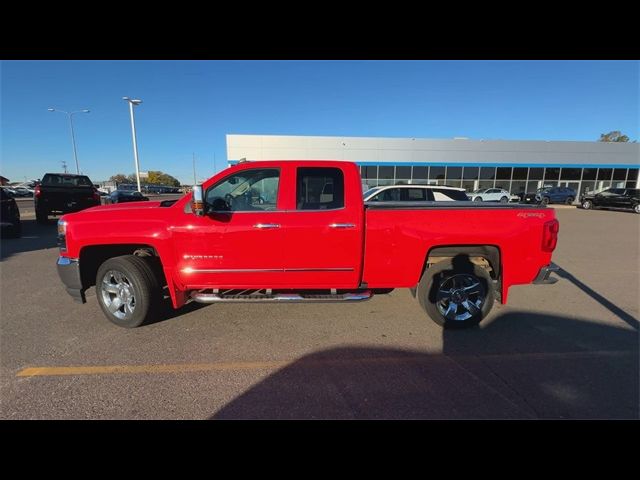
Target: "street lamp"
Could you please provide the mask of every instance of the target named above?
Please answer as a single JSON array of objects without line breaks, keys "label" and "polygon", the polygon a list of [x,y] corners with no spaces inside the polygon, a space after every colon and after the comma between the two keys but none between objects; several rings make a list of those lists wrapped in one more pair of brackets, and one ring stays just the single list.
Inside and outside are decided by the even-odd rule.
[{"label": "street lamp", "polygon": [[133,107],[141,104],[143,100],[137,99],[132,99],[129,97],[123,97],[121,98],[129,103],[131,123],[134,155],[136,172],[137,183],[138,191],[141,191],[138,156],[136,134],[135,127],[134,114]]},{"label": "street lamp", "polygon": [[60,110],[53,108],[48,108],[48,111],[53,112],[58,112],[63,113],[68,115],[70,124],[72,141],[73,150],[77,173],[78,174],[80,173],[79,168],[75,138],[73,126],[72,116],[77,113],[88,113],[91,111],[87,109],[72,112],[68,112]]}]

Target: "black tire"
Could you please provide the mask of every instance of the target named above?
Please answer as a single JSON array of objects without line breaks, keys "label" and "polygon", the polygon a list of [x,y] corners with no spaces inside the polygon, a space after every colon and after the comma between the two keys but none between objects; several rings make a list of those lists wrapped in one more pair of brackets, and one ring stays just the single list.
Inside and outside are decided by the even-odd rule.
[{"label": "black tire", "polygon": [[584,200],[582,203],[582,208],[586,210],[592,209],[593,207],[593,202],[590,200]]},{"label": "black tire", "polygon": [[36,222],[39,224],[44,224],[48,223],[48,212],[45,211],[41,209],[36,209]]},{"label": "black tire", "polygon": [[500,198],[500,203],[508,203],[509,200],[508,197],[504,196]]},{"label": "black tire", "polygon": [[565,202],[568,206],[569,205],[573,204],[574,200],[574,198],[572,197],[568,197]]},{"label": "black tire", "polygon": [[[495,295],[492,279],[487,271],[483,268],[470,262],[467,257],[462,256],[449,260],[440,262],[425,271],[417,287],[417,298],[422,308],[435,323],[447,329],[468,328],[478,325],[488,314],[493,306]],[[462,281],[477,282],[479,294],[471,294],[463,301],[474,306],[474,313],[462,305],[457,307],[453,315],[458,312],[459,319],[448,318],[442,311],[447,303],[444,299],[438,301],[438,294],[441,288],[446,288],[447,284],[454,285]],[[447,306],[451,305],[450,301]]]},{"label": "black tire", "polygon": [[541,201],[541,204],[546,205],[548,205],[550,202],[550,198],[548,197],[543,197]]},{"label": "black tire", "polygon": [[640,214],[640,204],[635,204],[633,207],[633,211],[638,214]]},{"label": "black tire", "polygon": [[[96,294],[99,305],[106,317],[116,325],[127,328],[134,328],[142,325],[156,316],[162,304],[162,293],[158,277],[151,263],[155,259],[151,257],[140,257],[133,255],[126,255],[108,259],[99,267],[96,278]],[[129,285],[129,290],[134,300],[133,311],[127,313],[125,304],[114,313],[110,312],[105,295],[115,300],[116,294],[103,291],[103,281],[113,279],[110,272],[118,272],[124,277],[123,282]],[[111,283],[114,286],[120,285]]]},{"label": "black tire", "polygon": [[481,202],[483,201],[481,197],[477,197],[473,200],[476,202]]}]

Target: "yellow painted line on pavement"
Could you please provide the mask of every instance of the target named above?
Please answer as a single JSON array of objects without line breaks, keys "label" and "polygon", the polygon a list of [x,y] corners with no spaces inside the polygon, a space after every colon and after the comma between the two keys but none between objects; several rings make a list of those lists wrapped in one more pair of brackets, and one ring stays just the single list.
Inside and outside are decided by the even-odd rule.
[{"label": "yellow painted line on pavement", "polygon": [[261,362],[244,362],[222,363],[196,364],[134,365],[92,366],[41,367],[31,367],[23,369],[16,374],[17,377],[52,376],[79,375],[120,374],[161,373],[174,373],[189,372],[212,371],[253,370],[262,369],[277,368],[284,367],[290,363],[286,361],[265,361]]}]

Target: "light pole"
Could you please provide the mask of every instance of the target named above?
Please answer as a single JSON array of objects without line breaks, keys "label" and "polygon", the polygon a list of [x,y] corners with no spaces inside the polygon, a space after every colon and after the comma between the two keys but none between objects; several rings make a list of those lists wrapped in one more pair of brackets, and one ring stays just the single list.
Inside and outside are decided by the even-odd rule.
[{"label": "light pole", "polygon": [[141,104],[143,100],[137,99],[132,99],[129,97],[121,97],[129,103],[132,133],[134,154],[136,173],[138,191],[141,191],[138,156],[137,143],[133,107]]},{"label": "light pole", "polygon": [[53,108],[48,108],[48,111],[53,112],[58,112],[63,113],[68,115],[70,124],[72,141],[73,150],[77,173],[78,174],[80,173],[79,168],[75,138],[73,126],[72,116],[77,113],[88,113],[91,111],[87,109],[72,112],[68,112],[60,110]]}]

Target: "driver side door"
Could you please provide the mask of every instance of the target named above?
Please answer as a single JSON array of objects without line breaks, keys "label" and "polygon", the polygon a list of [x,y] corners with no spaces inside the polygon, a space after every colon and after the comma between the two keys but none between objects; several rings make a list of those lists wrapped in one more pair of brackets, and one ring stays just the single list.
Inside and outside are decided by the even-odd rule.
[{"label": "driver side door", "polygon": [[177,274],[184,284],[194,288],[267,288],[284,283],[283,226],[286,214],[278,209],[280,180],[280,170],[276,168],[247,168],[229,175],[207,189],[204,197],[208,210],[204,216],[198,216],[184,212],[189,216],[181,227],[174,228],[178,257]]}]

